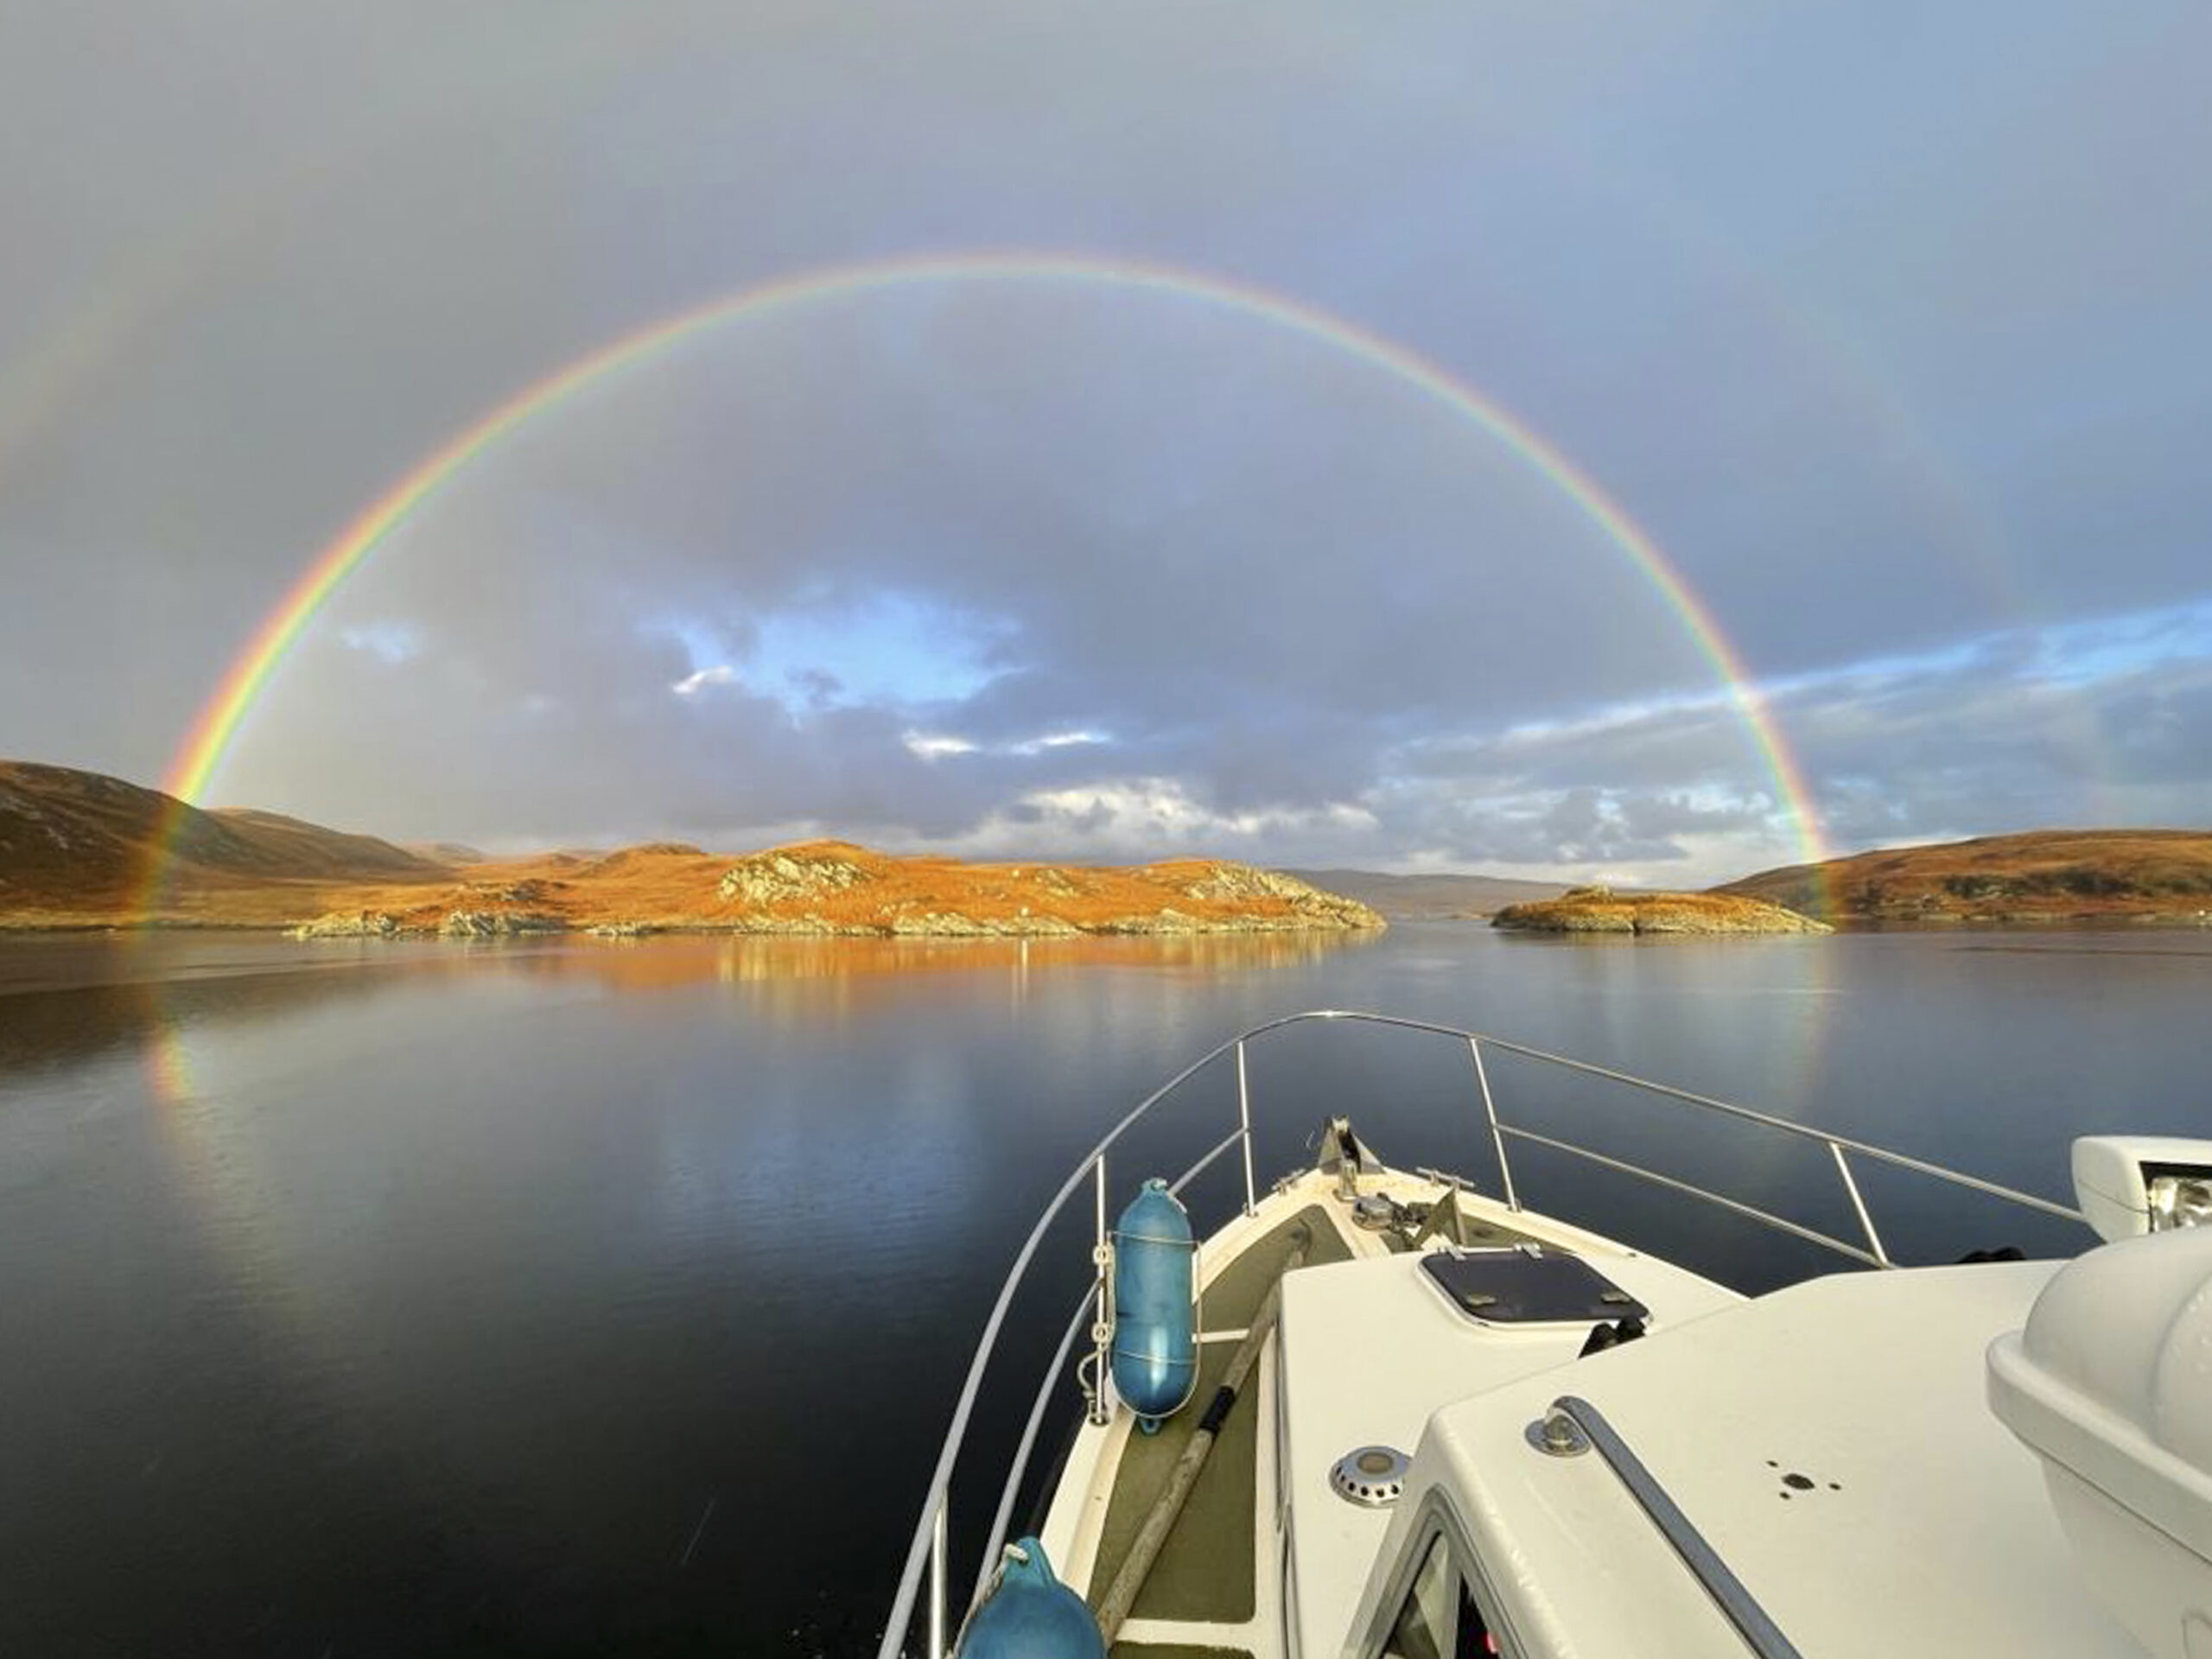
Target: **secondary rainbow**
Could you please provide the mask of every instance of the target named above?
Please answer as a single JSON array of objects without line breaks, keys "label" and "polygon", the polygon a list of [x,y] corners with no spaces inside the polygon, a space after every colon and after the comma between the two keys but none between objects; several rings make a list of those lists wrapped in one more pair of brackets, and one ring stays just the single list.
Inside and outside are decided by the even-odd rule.
[{"label": "secondary rainbow", "polygon": [[702,331],[849,295],[918,284],[995,279],[1088,284],[1152,292],[1214,306],[1275,325],[1362,360],[1437,401],[1488,433],[1553,486],[1632,561],[1681,620],[1691,639],[1722,679],[1790,818],[1806,863],[1825,857],[1809,791],[1770,709],[1718,624],[1652,538],[1566,454],[1503,407],[1446,371],[1367,327],[1299,300],[1216,275],[1156,264],[1073,254],[989,251],[918,256],[810,270],[723,296],[629,333],[522,389],[455,435],[366,507],[315,557],[254,632],[192,724],[165,778],[166,791],[190,804],[200,799],[257,699],[307,626],[363,560],[457,472],[518,428],[610,376],[648,364]]}]

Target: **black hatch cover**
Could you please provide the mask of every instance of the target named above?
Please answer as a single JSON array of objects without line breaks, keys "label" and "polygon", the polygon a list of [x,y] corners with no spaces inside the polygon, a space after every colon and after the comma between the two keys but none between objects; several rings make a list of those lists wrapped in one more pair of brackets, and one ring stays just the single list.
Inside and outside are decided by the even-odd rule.
[{"label": "black hatch cover", "polygon": [[1435,1253],[1422,1257],[1422,1268],[1459,1311],[1489,1324],[1580,1322],[1647,1318],[1648,1309],[1578,1256],[1569,1254],[1535,1254],[1517,1248],[1459,1254]]}]

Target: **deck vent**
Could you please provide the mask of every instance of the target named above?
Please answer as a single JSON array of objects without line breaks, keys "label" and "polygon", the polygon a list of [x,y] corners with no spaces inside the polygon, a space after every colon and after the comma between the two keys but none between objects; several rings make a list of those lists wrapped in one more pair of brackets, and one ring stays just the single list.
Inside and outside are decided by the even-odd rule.
[{"label": "deck vent", "polygon": [[1356,1448],[1341,1458],[1331,1467],[1331,1484],[1340,1496],[1363,1507],[1381,1508],[1393,1504],[1402,1494],[1409,1461],[1406,1454],[1392,1447],[1371,1445]]}]

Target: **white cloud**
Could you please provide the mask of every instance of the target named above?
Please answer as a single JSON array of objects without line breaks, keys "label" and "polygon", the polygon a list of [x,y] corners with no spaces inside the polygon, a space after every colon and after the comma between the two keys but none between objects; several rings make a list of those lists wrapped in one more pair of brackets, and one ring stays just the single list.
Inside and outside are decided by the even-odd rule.
[{"label": "white cloud", "polygon": [[909,730],[901,740],[909,752],[923,759],[931,760],[949,755],[977,753],[1030,759],[1058,751],[1108,744],[1111,740],[1101,733],[1085,730],[1059,732],[1015,742],[987,744],[957,735]]},{"label": "white cloud", "polygon": [[674,683],[671,689],[678,696],[693,696],[707,687],[729,685],[738,683],[739,676],[734,668],[727,664],[716,664],[694,672]]},{"label": "white cloud", "polygon": [[1379,827],[1373,813],[1358,803],[1339,802],[1318,808],[1278,809],[1225,812],[1209,807],[1176,778],[1153,777],[1110,780],[1029,791],[1008,809],[991,814],[973,838],[980,846],[1011,849],[1024,845],[1047,849],[1073,845],[1093,855],[1154,858],[1217,849],[1236,856],[1274,858],[1276,845],[1357,839],[1372,834]]},{"label": "white cloud", "polygon": [[970,741],[954,735],[910,731],[903,734],[902,741],[908,752],[925,760],[932,760],[947,756],[977,753],[979,746]]},{"label": "white cloud", "polygon": [[1007,746],[1005,753],[1027,757],[1057,749],[1106,744],[1112,741],[1103,734],[1088,730],[1072,730],[1055,733]]}]

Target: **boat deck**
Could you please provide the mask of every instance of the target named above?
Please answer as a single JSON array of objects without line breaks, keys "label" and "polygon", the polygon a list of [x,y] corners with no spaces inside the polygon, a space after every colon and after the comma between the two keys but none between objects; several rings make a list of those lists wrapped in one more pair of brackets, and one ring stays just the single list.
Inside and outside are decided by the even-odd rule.
[{"label": "boat deck", "polygon": [[[1465,1030],[1326,1009],[1256,1026],[1188,1066],[1102,1140],[1033,1230],[1031,1249],[1086,1175],[1105,1183],[1105,1154],[1127,1127],[1212,1062],[1236,1054],[1241,1123],[1191,1173],[1244,1141],[1246,1211],[1198,1244],[1194,1268],[1202,1306],[1198,1375],[1190,1402],[1149,1437],[1102,1377],[1101,1421],[1078,1424],[1038,1535],[1059,1580],[1084,1597],[1123,1659],[1268,1659],[1458,1645],[1488,1634],[1529,1659],[1611,1652],[1814,1655],[1982,1652],[2119,1655],[2136,1650],[2088,1594],[2029,1454],[1982,1408],[1982,1349],[2022,1320],[2056,1263],[1990,1263],[1821,1279],[1749,1301],[1720,1284],[1592,1231],[1481,1195],[1452,1177],[1384,1167],[1338,1118],[1324,1126],[1319,1166],[1253,1192],[1243,1051],[1255,1037],[1305,1021],[1362,1021],[1465,1041],[1503,1173],[1507,1141],[1535,1142],[1713,1203],[1871,1266],[1890,1266],[1853,1167],[1875,1161],[2049,1215],[2083,1219],[2067,1206],[1825,1131]],[[1485,1046],[1587,1074],[1826,1149],[1864,1235],[1864,1246],[1498,1116],[1483,1062]],[[941,1623],[946,1497],[942,1484],[923,1514],[879,1659],[895,1659],[925,1565],[936,1569],[931,1617]],[[1171,1526],[1168,1504],[1193,1471],[1183,1464],[1230,1371],[1243,1374],[1213,1452]],[[979,1355],[938,1470],[949,1471],[988,1349]],[[1400,1493],[1367,1484],[1394,1463],[1405,1471]]]},{"label": "boat deck", "polygon": [[[1292,1178],[1200,1246],[1202,1332],[1199,1379],[1191,1403],[1150,1436],[1137,1433],[1125,1410],[1105,1427],[1083,1426],[1043,1536],[1049,1554],[1096,1610],[1104,1597],[1294,1245],[1303,1243],[1300,1280],[1314,1270],[1360,1262],[1383,1263],[1409,1249],[1403,1236],[1357,1227],[1333,1173],[1315,1169]],[[1281,1535],[1256,1518],[1280,1515],[1278,1342],[1268,1340],[1111,1649],[1126,1659],[1277,1656],[1284,1651]],[[1574,1249],[1599,1240],[1534,1217],[1525,1229],[1500,1205],[1460,1189],[1459,1241],[1476,1249],[1534,1243]],[[1440,1200],[1448,1190],[1434,1180],[1383,1169],[1362,1175],[1357,1190],[1423,1205]],[[1464,1383],[1448,1377],[1427,1383],[1440,1400],[1465,1392]],[[1567,1357],[1555,1339],[1538,1363],[1548,1365]],[[1356,1512],[1370,1522],[1387,1521],[1387,1511]]]}]

